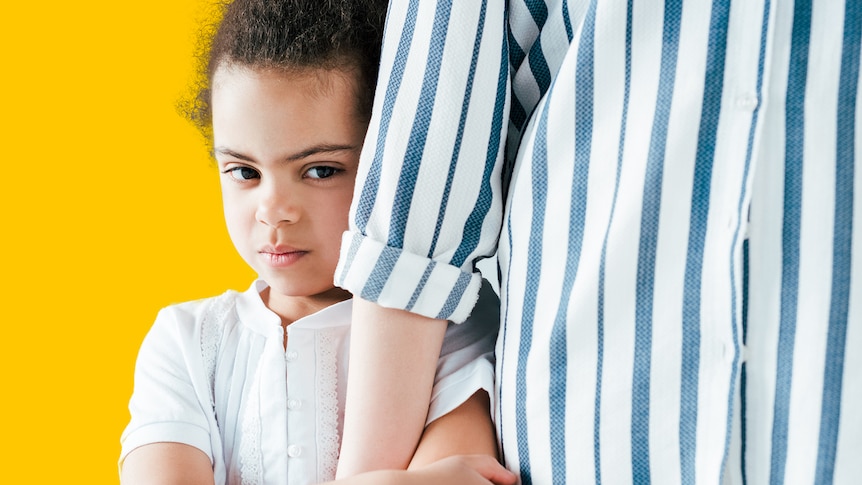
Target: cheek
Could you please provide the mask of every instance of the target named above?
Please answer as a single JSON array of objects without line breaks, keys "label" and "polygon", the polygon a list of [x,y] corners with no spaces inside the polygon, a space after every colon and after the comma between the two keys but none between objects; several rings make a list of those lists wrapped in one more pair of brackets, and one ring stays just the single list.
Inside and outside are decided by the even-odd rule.
[{"label": "cheek", "polygon": [[254,214],[249,212],[240,202],[227,191],[223,191],[223,210],[226,227],[235,245],[239,246],[242,241],[242,237],[250,223],[254,222]]},{"label": "cheek", "polygon": [[341,197],[334,201],[330,201],[324,221],[324,226],[323,228],[326,232],[326,238],[332,241],[332,245],[337,248],[340,247],[342,233],[348,229],[349,221],[349,212],[352,194]]},{"label": "cheek", "polygon": [[341,196],[335,205],[338,214],[333,218],[338,220],[346,231],[349,222],[350,210],[353,193],[351,185],[351,190]]}]

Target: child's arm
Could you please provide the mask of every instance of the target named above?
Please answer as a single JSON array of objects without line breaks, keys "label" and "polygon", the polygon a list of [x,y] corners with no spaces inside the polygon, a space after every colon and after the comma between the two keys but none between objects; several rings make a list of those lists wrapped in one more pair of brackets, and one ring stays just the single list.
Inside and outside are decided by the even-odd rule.
[{"label": "child's arm", "polygon": [[[328,483],[328,485],[438,485],[442,483],[457,483],[461,485],[513,485],[516,480],[515,476],[499,464],[493,457],[484,454],[450,456],[427,466],[407,471],[385,470],[366,473]],[[129,454],[123,466],[121,480],[122,485],[210,485],[214,483],[212,470],[209,460],[205,454],[193,447],[177,443],[156,443],[140,447]]]},{"label": "child's arm", "polygon": [[152,484],[201,484],[212,485],[215,479],[211,457],[221,451],[212,449],[208,431],[216,420],[209,402],[205,365],[202,361],[202,336],[195,323],[214,309],[220,309],[225,300],[211,299],[171,306],[161,310],[141,345],[135,368],[134,389],[129,405],[131,419],[121,437],[120,476],[123,485]]},{"label": "child's arm", "polygon": [[[499,326],[499,299],[489,283],[484,282],[472,314],[464,324],[447,326],[443,345],[426,337],[420,359],[415,353],[405,356],[396,351],[412,346],[408,345],[381,348],[376,352],[351,353],[345,424],[337,477],[341,478],[376,469],[401,469],[426,465],[447,456],[459,454],[485,454],[496,457],[496,443],[488,393],[493,387],[493,350]],[[357,304],[364,305],[361,311],[372,310],[359,321],[373,322],[367,330],[379,341],[384,340],[379,332],[398,331],[405,336],[417,332],[429,334],[437,322],[404,311],[385,309],[367,302],[354,301],[354,318]],[[436,363],[430,376],[423,376],[433,383],[433,389],[427,384],[419,385],[414,379],[406,382],[412,385],[385,386],[396,381],[392,377],[419,369],[420,361],[430,358],[429,352],[433,352]],[[374,400],[362,399],[351,402],[351,389],[368,389],[371,381],[379,396],[385,396],[385,406],[368,406]],[[415,321],[413,325],[381,325],[380,313],[390,312]],[[356,376],[359,366],[368,366],[374,363],[386,372],[362,373],[368,380],[358,384]],[[414,430],[392,416],[403,416],[407,411],[419,419],[418,430]],[[373,441],[356,441],[359,429],[373,437]],[[410,365],[381,364],[397,358],[406,360]],[[352,421],[353,427],[348,426],[351,415],[361,417]],[[373,343],[354,341],[352,336],[351,345]],[[421,421],[427,415],[423,430]]]},{"label": "child's arm", "polygon": [[417,469],[428,465],[448,456],[477,454],[486,455],[497,458],[497,448],[494,425],[491,419],[489,396],[483,389],[475,393],[467,401],[451,412],[429,424],[425,429],[416,451],[408,469]]},{"label": "child's arm", "polygon": [[[384,308],[354,297],[350,349],[361,348],[362,353],[352,351],[349,360],[350,375],[348,384],[342,447],[337,476],[341,478],[376,469],[406,469],[422,433],[434,378],[434,374],[447,324],[445,320],[434,320],[404,311]],[[367,393],[385,397],[388,406],[377,406],[379,399],[368,399]],[[423,341],[423,345],[388,345],[393,340],[407,343]],[[377,346],[384,341],[387,345]]]},{"label": "child's arm", "polygon": [[128,454],[122,465],[121,474],[121,484],[128,485],[212,485],[214,481],[212,466],[207,455],[199,449],[185,444],[164,442],[145,445],[137,448]]},{"label": "child's arm", "polygon": [[480,390],[459,407],[429,424],[426,428],[408,470],[404,471],[387,470],[368,472],[332,482],[327,485],[434,485],[456,483],[460,485],[514,485],[517,477],[497,462],[497,450],[493,424],[490,418],[488,393]]},{"label": "child's arm", "polygon": [[[493,475],[479,473],[468,465],[476,461],[458,462],[460,466],[453,466],[450,456],[483,455],[495,463],[497,450],[489,393],[493,386],[493,350],[499,324],[499,300],[490,285],[485,283],[480,292],[480,296],[468,321],[461,325],[450,325],[437,362],[435,382],[427,418],[432,421],[426,425],[406,473],[396,474],[396,483],[412,484],[417,483],[508,483],[515,476],[505,472],[497,465],[483,470],[493,471]],[[371,452],[385,455],[392,450],[384,446]],[[422,482],[424,476],[433,476],[437,481]],[[391,426],[385,416],[378,426]],[[403,404],[396,401],[392,405],[399,406]],[[348,388],[355,383],[351,380]]]},{"label": "child's arm", "polygon": [[[425,430],[408,471],[386,470],[366,473],[329,483],[332,485],[418,485],[448,483],[458,483],[464,485],[486,485],[490,484],[507,485],[515,483],[515,476],[496,462],[496,443],[489,412],[489,399],[486,392],[480,390],[467,401],[453,411],[431,423]],[[122,466],[121,481],[122,485],[210,485],[214,483],[211,463],[206,454],[194,447],[179,443],[154,443],[139,447],[128,454]]]},{"label": "child's arm", "polygon": [[486,391],[480,390],[454,410],[429,424],[425,429],[408,471],[385,470],[368,472],[331,482],[326,485],[434,485],[454,483],[461,485],[514,485],[517,477],[498,463],[494,426],[491,420],[489,397]]}]

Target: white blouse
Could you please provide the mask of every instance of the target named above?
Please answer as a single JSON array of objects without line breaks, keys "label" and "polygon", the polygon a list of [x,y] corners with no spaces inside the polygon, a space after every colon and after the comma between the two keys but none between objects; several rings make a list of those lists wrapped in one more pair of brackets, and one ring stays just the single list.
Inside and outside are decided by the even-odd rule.
[{"label": "white blouse", "polygon": [[[338,457],[346,387],[351,301],[340,302],[288,325],[287,349],[283,345],[284,334],[279,317],[267,308],[259,296],[267,284],[259,279],[244,293],[229,291],[220,296],[163,308],[140,348],[135,374],[135,387],[130,403],[131,420],[122,436],[121,462],[133,448],[156,442],[180,442],[205,451],[212,461],[216,484],[309,484],[333,479]],[[473,315],[478,325],[449,325],[432,394],[428,422],[450,412],[481,388],[490,393],[493,385],[493,348],[497,330],[498,300],[488,285]]]}]

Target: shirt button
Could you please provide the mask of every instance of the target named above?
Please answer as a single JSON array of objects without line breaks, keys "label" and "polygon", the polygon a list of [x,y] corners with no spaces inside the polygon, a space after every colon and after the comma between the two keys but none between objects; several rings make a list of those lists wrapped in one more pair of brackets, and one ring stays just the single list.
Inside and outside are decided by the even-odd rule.
[{"label": "shirt button", "polygon": [[298,353],[295,351],[290,351],[286,353],[286,359],[288,362],[292,362],[298,359]]},{"label": "shirt button", "polygon": [[300,400],[296,399],[290,399],[287,404],[289,410],[298,410],[302,407],[302,403]]},{"label": "shirt button", "polygon": [[302,450],[301,446],[297,445],[290,445],[287,449],[287,453],[289,457],[294,458],[298,457],[302,454]]},{"label": "shirt button", "polygon": [[756,96],[749,94],[747,95],[739,96],[736,101],[737,106],[741,109],[749,111],[753,111],[758,105],[758,100]]}]

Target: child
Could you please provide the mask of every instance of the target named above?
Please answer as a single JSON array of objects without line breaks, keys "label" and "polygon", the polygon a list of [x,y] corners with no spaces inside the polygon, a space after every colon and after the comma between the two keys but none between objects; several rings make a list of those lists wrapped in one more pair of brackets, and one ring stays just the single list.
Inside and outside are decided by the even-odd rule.
[{"label": "child", "polygon": [[[338,455],[346,381],[351,295],[332,284],[348,213],[360,151],[370,115],[386,1],[237,0],[227,7],[209,50],[207,81],[192,119],[211,131],[214,154],[220,171],[226,225],[237,251],[260,276],[247,291],[171,306],[160,312],[139,353],[130,408],[132,418],[122,437],[121,471],[123,483],[316,483],[334,478]],[[484,323],[449,327],[438,367],[425,436],[417,452],[430,461],[450,453],[470,451],[493,455],[496,449],[486,396],[493,383],[492,353],[496,330],[496,300],[492,292],[475,312]],[[437,480],[512,481],[514,477],[497,465],[465,459],[442,461],[436,468],[453,474]],[[363,484],[398,476],[399,483],[420,475],[403,472],[399,475],[370,475]],[[459,432],[462,442],[440,440]]]}]

